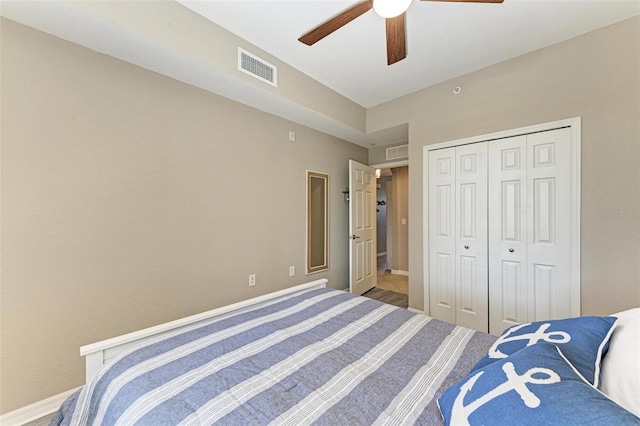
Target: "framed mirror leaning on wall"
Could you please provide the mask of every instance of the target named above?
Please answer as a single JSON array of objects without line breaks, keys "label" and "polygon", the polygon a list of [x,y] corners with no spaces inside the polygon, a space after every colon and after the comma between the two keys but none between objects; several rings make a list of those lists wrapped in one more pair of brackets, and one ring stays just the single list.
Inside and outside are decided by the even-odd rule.
[{"label": "framed mirror leaning on wall", "polygon": [[307,171],[307,219],[306,270],[307,274],[328,270],[329,264],[329,175],[324,173]]}]

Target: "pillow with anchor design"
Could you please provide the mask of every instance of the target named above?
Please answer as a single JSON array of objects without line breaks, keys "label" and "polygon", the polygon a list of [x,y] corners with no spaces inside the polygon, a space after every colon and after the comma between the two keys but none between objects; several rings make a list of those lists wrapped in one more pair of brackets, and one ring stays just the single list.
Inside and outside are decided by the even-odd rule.
[{"label": "pillow with anchor design", "polygon": [[508,357],[490,364],[479,370],[472,373],[464,379],[444,392],[437,402],[446,425],[537,425],[579,426],[590,425],[640,425],[640,419],[614,402],[584,379],[563,354],[559,347],[543,342],[523,349]]},{"label": "pillow with anchor design", "polygon": [[476,371],[485,366],[494,362],[505,358],[524,348],[544,342],[550,343],[559,347],[567,358],[576,368],[585,379],[595,386],[599,388],[601,361],[608,348],[609,341],[617,321],[616,317],[605,317],[587,316],[557,320],[540,321],[531,323],[516,325],[505,330],[490,349],[488,355],[481,359],[471,371]]}]

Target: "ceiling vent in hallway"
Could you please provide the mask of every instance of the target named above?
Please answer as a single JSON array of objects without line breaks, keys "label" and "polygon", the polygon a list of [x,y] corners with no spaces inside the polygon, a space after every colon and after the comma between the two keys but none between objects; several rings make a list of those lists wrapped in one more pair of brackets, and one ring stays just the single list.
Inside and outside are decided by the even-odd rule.
[{"label": "ceiling vent in hallway", "polygon": [[239,47],[238,48],[238,68],[239,70],[256,78],[277,88],[277,68],[271,64]]},{"label": "ceiling vent in hallway", "polygon": [[407,158],[408,156],[408,145],[402,145],[400,146],[392,147],[386,149],[386,160],[394,160],[402,158]]}]

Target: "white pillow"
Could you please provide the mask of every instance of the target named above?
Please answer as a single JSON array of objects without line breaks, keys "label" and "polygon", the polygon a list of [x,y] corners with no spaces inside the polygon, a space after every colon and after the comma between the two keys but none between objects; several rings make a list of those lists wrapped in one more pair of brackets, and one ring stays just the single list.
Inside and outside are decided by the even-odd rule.
[{"label": "white pillow", "polygon": [[618,404],[640,417],[640,308],[635,308],[611,315],[619,319],[610,341],[610,346],[602,362],[601,385],[601,391],[607,395]]}]

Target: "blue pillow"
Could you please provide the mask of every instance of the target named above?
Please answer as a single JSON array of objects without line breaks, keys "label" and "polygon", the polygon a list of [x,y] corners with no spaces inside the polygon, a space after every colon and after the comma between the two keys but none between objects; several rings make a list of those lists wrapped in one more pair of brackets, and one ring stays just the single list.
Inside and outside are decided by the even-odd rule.
[{"label": "blue pillow", "polygon": [[563,425],[640,425],[640,418],[616,404],[584,379],[564,356],[558,347],[547,343],[543,343],[525,348],[503,360],[497,361],[471,374],[457,384],[447,390],[437,401],[446,425]]},{"label": "blue pillow", "polygon": [[480,360],[471,371],[475,371],[497,360],[502,359],[526,347],[542,342],[547,342],[558,346],[570,362],[575,366],[582,376],[595,386],[599,388],[599,381],[601,361],[608,348],[609,340],[618,318],[612,317],[601,317],[588,316],[558,320],[551,320],[517,325],[506,329],[490,349],[489,354]]}]

